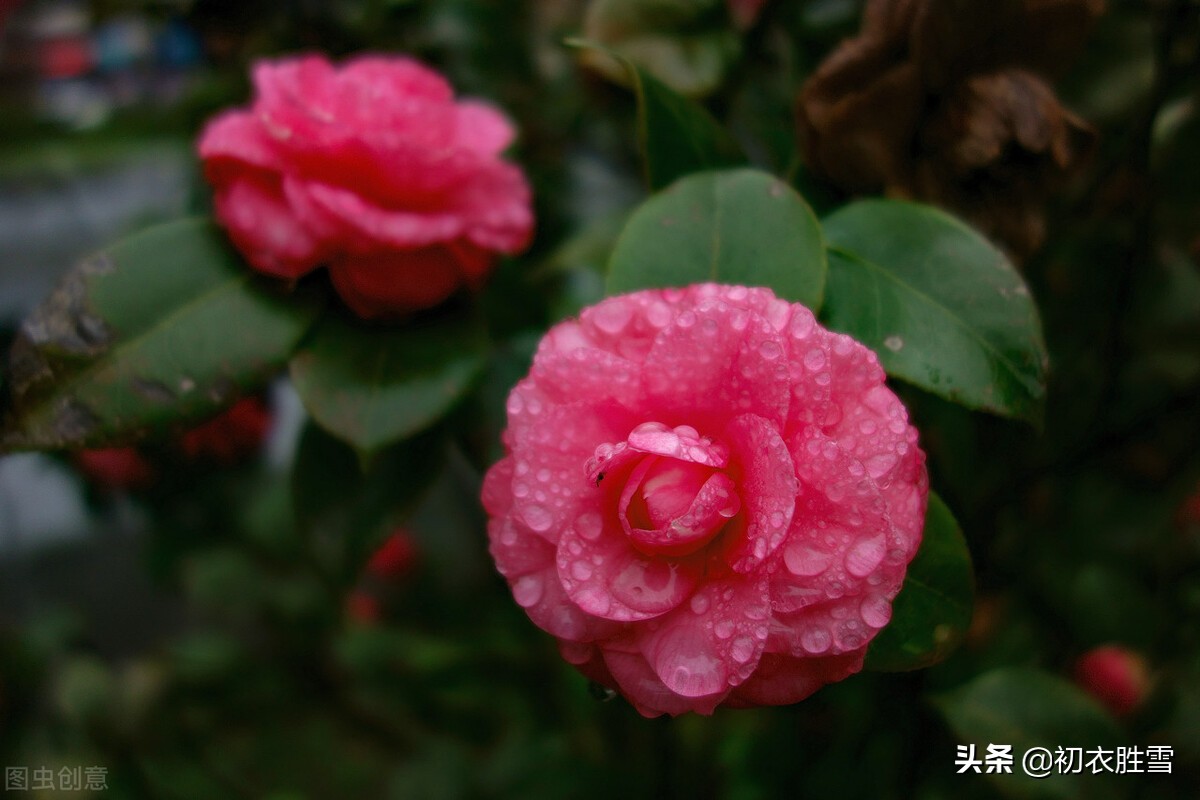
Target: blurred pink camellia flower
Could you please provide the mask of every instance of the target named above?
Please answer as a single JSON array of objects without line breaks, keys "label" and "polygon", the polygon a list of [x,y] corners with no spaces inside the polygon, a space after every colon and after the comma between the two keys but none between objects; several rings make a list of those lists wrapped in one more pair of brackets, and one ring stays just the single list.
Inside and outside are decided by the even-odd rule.
[{"label": "blurred pink camellia flower", "polygon": [[452,88],[441,75],[410,58],[363,55],[338,67],[319,55],[258,62],[252,73],[257,96],[249,108],[226,111],[209,122],[197,144],[207,178],[214,187],[216,214],[236,246],[256,270],[293,280],[325,264],[346,305],[363,318],[385,317],[436,305],[462,286],[479,287],[498,253],[516,253],[528,246],[533,230],[530,189],[520,169],[499,157],[515,135],[505,116],[479,101],[455,101]]},{"label": "blurred pink camellia flower", "polygon": [[891,605],[920,542],[928,492],[925,458],[903,405],[887,387],[876,355],[851,338],[824,330],[807,308],[778,299],[767,289],[704,284],[682,289],[653,290],[613,297],[552,328],[540,343],[531,370],[508,397],[507,455],[487,472],[483,488],[492,556],[517,600],[535,623],[558,639],[563,657],[591,679],[622,692],[643,715],[710,713],[717,707],[790,704],[861,669],[867,646],[891,616]]},{"label": "blurred pink camellia flower", "polygon": [[1075,682],[1099,701],[1116,716],[1127,716],[1140,706],[1150,689],[1149,669],[1144,659],[1136,653],[1120,645],[1105,645],[1093,649],[1082,655],[1076,663],[1074,670]]}]

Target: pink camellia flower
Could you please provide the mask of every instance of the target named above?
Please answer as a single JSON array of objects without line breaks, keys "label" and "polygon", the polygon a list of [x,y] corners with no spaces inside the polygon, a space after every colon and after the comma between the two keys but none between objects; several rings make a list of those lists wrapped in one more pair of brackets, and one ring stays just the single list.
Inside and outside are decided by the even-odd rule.
[{"label": "pink camellia flower", "polygon": [[336,67],[319,55],[259,62],[252,72],[257,94],[250,109],[228,110],[208,123],[197,146],[215,193],[215,212],[250,265],[265,273],[294,279],[327,264],[335,287],[352,310],[364,317],[386,316],[436,305],[461,286],[478,287],[490,269],[496,253],[517,253],[528,245],[533,225],[529,188],[521,171],[499,157],[515,136],[512,126],[498,111],[477,101],[455,101],[451,87],[440,75],[408,57],[365,56]]},{"label": "pink camellia flower", "polygon": [[508,397],[507,456],[489,470],[483,486],[491,552],[517,600],[535,623],[558,638],[563,657],[591,679],[621,691],[642,714],[711,713],[717,705],[744,706],[792,703],[861,669],[868,642],[890,620],[891,606],[921,539],[928,489],[923,456],[903,405],[887,387],[875,354],[852,339],[823,329],[808,309],[776,298],[769,290],[705,284],[682,289],[643,291],[606,300],[551,329],[539,345],[530,373]]},{"label": "pink camellia flower", "polygon": [[1081,656],[1074,666],[1074,681],[1117,716],[1125,716],[1138,709],[1148,693],[1150,685],[1149,670],[1145,661],[1139,654],[1119,645],[1107,645],[1094,648]]}]

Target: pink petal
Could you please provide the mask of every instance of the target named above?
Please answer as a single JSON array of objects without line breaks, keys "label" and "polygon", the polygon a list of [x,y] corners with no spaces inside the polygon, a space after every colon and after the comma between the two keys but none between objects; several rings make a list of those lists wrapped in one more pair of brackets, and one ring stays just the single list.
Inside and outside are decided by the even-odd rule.
[{"label": "pink petal", "polygon": [[197,143],[198,156],[206,162],[216,159],[230,159],[273,172],[282,170],[282,163],[271,142],[264,134],[258,123],[251,114],[238,110],[230,110],[219,115],[207,123]]},{"label": "pink petal", "polygon": [[476,101],[462,101],[457,104],[457,114],[458,144],[466,148],[488,156],[497,155],[511,144],[516,133],[505,116],[489,105]]},{"label": "pink petal", "polygon": [[610,485],[597,486],[586,474],[587,461],[594,455],[596,443],[616,438],[628,429],[628,413],[619,406],[582,401],[566,405],[552,405],[532,382],[527,380],[519,384],[510,394],[507,404],[511,453],[514,460],[514,510],[532,530],[552,541],[585,511],[598,511],[611,489]]},{"label": "pink petal", "polygon": [[865,466],[816,429],[809,429],[792,442],[792,455],[802,485],[793,522],[781,551],[782,567],[772,575],[772,597],[778,611],[789,612],[845,596],[859,596],[868,589],[867,578],[876,582],[870,585],[880,592],[900,585],[909,559],[907,539],[892,524],[877,485],[869,478]]},{"label": "pink petal", "polygon": [[751,413],[738,417],[726,427],[721,439],[730,445],[732,451],[730,473],[733,477],[738,495],[742,500],[742,510],[722,536],[722,557],[736,571],[745,573],[755,570],[778,549],[785,539],[792,520],[798,489],[795,466],[786,446],[772,423]]},{"label": "pink petal", "polygon": [[388,251],[366,256],[340,255],[334,258],[329,265],[331,279],[340,296],[357,315],[367,319],[386,317],[439,304],[465,283],[462,266],[451,249],[441,246],[431,246],[417,249]]},{"label": "pink petal", "polygon": [[594,616],[625,622],[653,618],[673,609],[691,594],[704,571],[701,559],[672,559],[645,556],[633,548],[619,527],[594,512],[587,512],[571,527],[564,531],[558,541],[557,562],[559,577],[567,593],[578,606]]},{"label": "pink petal", "polygon": [[788,404],[788,372],[785,345],[775,328],[762,316],[716,299],[706,299],[694,308],[681,311],[656,339],[644,363],[644,406],[656,410],[655,418],[668,424],[687,423],[708,434],[720,429],[733,413],[757,413],[781,426],[786,419]]},{"label": "pink petal", "polygon": [[629,409],[635,406],[640,384],[637,365],[624,358],[596,348],[585,336],[577,323],[569,322],[557,325],[543,338],[533,361],[530,376],[539,386],[547,397],[561,403],[570,402],[582,398],[597,402],[613,401]]},{"label": "pink petal", "polygon": [[728,688],[704,697],[683,696],[668,688],[649,665],[643,655],[604,648],[603,653],[605,662],[622,693],[642,716],[652,718],[665,713],[674,716],[690,711],[707,715],[712,713],[715,708],[728,695]]},{"label": "pink petal", "polygon": [[299,222],[285,199],[277,176],[263,171],[246,170],[241,175],[218,187],[214,199],[215,212],[238,249],[255,268],[272,275],[288,278],[298,278],[318,266],[328,255],[323,243]]},{"label": "pink petal", "polygon": [[709,580],[697,589],[688,602],[656,621],[654,629],[644,626],[637,629],[641,651],[656,674],[671,691],[687,697],[701,697],[724,692],[746,680],[756,668],[768,637],[770,613],[766,576],[731,576],[721,579]]},{"label": "pink petal", "polygon": [[794,658],[781,654],[767,653],[762,656],[757,670],[746,682],[736,688],[729,697],[727,705],[733,708],[789,704],[798,702],[806,698],[826,684],[839,681],[861,670],[865,651],[824,658]]},{"label": "pink petal", "polygon": [[557,637],[572,641],[588,641],[612,636],[616,630],[614,625],[584,612],[567,597],[556,575],[553,546],[524,529],[520,522],[510,517],[489,522],[489,549],[501,573],[508,581],[516,601],[539,627]]}]

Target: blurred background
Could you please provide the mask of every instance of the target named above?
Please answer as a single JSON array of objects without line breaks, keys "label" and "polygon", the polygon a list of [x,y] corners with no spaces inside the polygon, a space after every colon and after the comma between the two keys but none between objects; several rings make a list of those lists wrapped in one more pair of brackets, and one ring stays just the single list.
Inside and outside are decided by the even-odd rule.
[{"label": "blurred background", "polygon": [[[962,797],[1195,798],[1200,787],[1200,84],[1200,4],[1192,0],[1115,0],[1087,5],[1096,18],[1074,58],[1052,76],[1058,99],[1088,138],[1075,164],[1052,185],[1024,179],[1027,153],[998,149],[995,166],[946,192],[848,186],[799,145],[797,97],[839,42],[859,34],[863,3],[852,0],[767,0],[763,3],[645,0],[0,0],[0,336],[5,341],[69,266],[106,243],[151,223],[208,211],[208,196],[191,148],[203,122],[222,108],[247,102],[252,60],[296,51],[410,53],[443,71],[462,95],[489,98],[518,122],[515,154],[534,184],[539,237],[529,254],[501,265],[484,294],[494,346],[487,377],[451,419],[426,435],[428,485],[412,486],[405,463],[374,463],[363,479],[353,452],[309,423],[286,381],[196,432],[129,450],[0,458],[0,766],[26,768],[34,797],[86,795],[59,771],[100,767],[108,798],[215,798],[734,797],[958,798]],[[582,33],[623,51],[680,91],[698,97],[732,130],[759,167],[788,176],[820,214],[857,193],[897,192],[941,203],[988,229],[1018,262],[1041,309],[1052,363],[1044,427],[985,417],[900,385],[930,458],[931,482],[959,518],[976,564],[978,601],[968,641],[948,661],[921,673],[858,675],[794,706],[649,721],[563,664],[551,638],[532,627],[491,565],[477,495],[482,470],[498,456],[504,399],[546,327],[602,296],[603,264],[626,211],[642,197],[631,94],[583,66],[561,40]],[[1066,746],[1171,746],[1171,773],[1077,775],[1042,782],[955,772],[961,741]],[[989,224],[976,203],[995,184],[1034,200],[1037,222]],[[1000,30],[1013,50],[1057,46],[1053,29]],[[988,10],[949,0],[921,5],[960,21],[986,19]],[[32,789],[36,768],[52,770],[52,788]],[[1055,728],[1062,716],[1079,716],[1080,726]]]}]

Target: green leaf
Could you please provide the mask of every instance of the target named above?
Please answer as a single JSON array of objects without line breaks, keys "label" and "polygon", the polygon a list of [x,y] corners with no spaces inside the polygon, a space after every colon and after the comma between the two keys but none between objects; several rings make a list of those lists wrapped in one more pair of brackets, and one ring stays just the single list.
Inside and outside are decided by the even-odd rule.
[{"label": "green leaf", "polygon": [[291,477],[293,515],[301,532],[310,540],[322,564],[329,566],[347,582],[356,580],[366,559],[387,536],[413,509],[440,473],[444,451],[444,433],[437,428],[379,452],[364,469],[354,450],[316,425],[308,424],[301,435]]},{"label": "green leaf", "polygon": [[1039,423],[1042,415],[1047,357],[1037,311],[1025,282],[1000,251],[968,226],[943,212],[918,204],[884,200],[865,200],[845,207],[824,220],[824,235],[830,244],[829,289],[825,314],[829,327],[849,334],[875,350],[888,373],[962,405]]},{"label": "green leaf", "polygon": [[745,164],[747,160],[739,145],[702,105],[680,95],[631,61],[608,49],[582,40],[569,40],[569,44],[611,60],[624,70],[638,103],[638,145],[643,158],[644,176],[648,187],[653,191],[663,188],[682,176],[704,170]]},{"label": "green leaf", "polygon": [[974,592],[974,580],[970,555],[961,531],[950,510],[935,493],[930,492],[922,542],[916,555],[909,565],[901,591],[894,601],[891,621],[873,640],[867,653],[865,669],[881,671],[904,671],[926,667],[945,659],[960,643],[971,621]]},{"label": "green leaf", "polygon": [[325,317],[291,360],[291,376],[307,410],[320,425],[354,447],[365,460],[384,447],[426,429],[443,416],[463,397],[485,362],[487,340],[482,324],[472,313],[457,312],[415,319],[399,328],[378,327],[339,316]]},{"label": "green leaf", "polygon": [[72,270],[50,297],[25,320],[11,351],[7,380],[9,395],[0,445],[7,450],[89,447],[137,438],[210,415],[240,395],[262,384],[286,363],[289,353],[315,320],[321,305],[309,296],[280,297],[270,282],[253,274],[227,246],[219,229],[206,219],[192,219],[155,226],[118,243]]},{"label": "green leaf", "polygon": [[1039,670],[1028,668],[1001,668],[986,673],[965,685],[935,698],[933,703],[961,741],[976,745],[976,758],[983,758],[989,744],[1012,746],[1014,761],[1012,774],[987,774],[1006,797],[1018,798],[1108,798],[1124,796],[1123,781],[1128,782],[1129,776],[1108,774],[1052,774],[1041,780],[1026,776],[1020,760],[1031,747],[1048,748],[1052,755],[1058,747],[1082,747],[1086,751],[1103,747],[1111,751],[1124,743],[1124,737],[1113,719],[1090,697],[1066,681]]},{"label": "green leaf", "polygon": [[635,209],[615,247],[609,267],[607,290],[612,294],[648,288],[677,287],[708,281],[770,287],[779,296],[818,310],[822,302],[827,266],[820,226],[806,202],[780,179],[750,168],[700,173],[682,178]]}]

